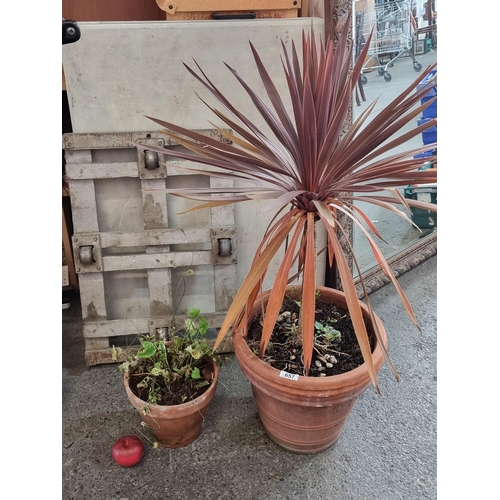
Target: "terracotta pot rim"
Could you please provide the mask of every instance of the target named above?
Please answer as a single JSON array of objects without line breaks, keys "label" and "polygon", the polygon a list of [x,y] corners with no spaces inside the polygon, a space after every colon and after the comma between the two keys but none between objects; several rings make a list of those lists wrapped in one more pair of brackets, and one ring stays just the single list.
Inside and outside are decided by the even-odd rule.
[{"label": "terracotta pot rim", "polygon": [[204,404],[206,400],[211,398],[216,389],[219,375],[219,368],[215,360],[212,361],[213,371],[213,377],[209,388],[202,394],[193,400],[174,405],[159,405],[145,401],[136,396],[130,388],[129,383],[129,373],[124,373],[124,384],[130,400],[134,402],[134,406],[138,409],[148,406],[152,410],[163,412],[175,411],[177,414],[184,413],[191,413],[195,408],[199,408],[200,404]]},{"label": "terracotta pot rim", "polygon": [[[291,380],[279,376],[282,371],[267,364],[251,351],[246,342],[241,331],[236,331],[232,333],[235,349],[242,347],[237,351],[245,356],[245,360],[251,368],[270,381],[277,385],[287,387],[293,389],[319,392],[331,389],[332,386],[339,387],[345,386],[346,388],[363,384],[371,380],[365,363],[345,373],[323,377],[312,377],[299,375],[297,380]],[[373,364],[376,372],[379,370],[384,360],[382,351],[376,339],[375,340],[375,347],[372,353]],[[385,330],[379,317],[375,314],[375,321],[376,321],[384,343],[387,347],[387,338]],[[338,296],[344,296],[343,292],[325,287],[318,286],[317,289]],[[270,294],[270,289],[258,296],[254,310],[259,306],[261,300]],[[369,313],[367,306],[361,300],[360,303],[364,315]],[[300,285],[287,286],[287,290],[293,288],[300,289]]]}]

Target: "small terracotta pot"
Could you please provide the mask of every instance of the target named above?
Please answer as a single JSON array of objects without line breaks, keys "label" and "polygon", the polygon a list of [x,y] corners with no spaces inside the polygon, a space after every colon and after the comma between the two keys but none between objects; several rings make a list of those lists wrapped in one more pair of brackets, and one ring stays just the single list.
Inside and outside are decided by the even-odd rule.
[{"label": "small terracotta pot", "polygon": [[[236,331],[233,336],[233,343],[237,359],[244,374],[250,382],[263,426],[270,438],[281,447],[289,451],[306,454],[320,452],[328,448],[335,443],[358,397],[371,383],[367,368],[364,364],[351,371],[338,375],[323,377],[311,377],[299,376],[297,380],[291,380],[280,376],[280,371],[265,363],[250,350],[241,331]],[[346,301],[343,292],[319,286],[322,300],[336,304],[346,309]],[[383,361],[383,352],[377,343],[372,354],[376,372],[380,371]],[[256,303],[251,315],[257,314],[261,309],[261,301],[267,302],[271,291],[263,293]],[[377,324],[385,346],[388,338],[380,319],[376,317]],[[365,304],[361,303],[364,318],[369,319],[369,312]],[[295,295],[300,294],[301,286],[293,286]],[[293,290],[291,286],[286,290],[289,296]]]},{"label": "small terracotta pot", "polygon": [[[169,448],[177,448],[189,445],[200,435],[208,407],[216,392],[219,370],[217,363],[212,362],[212,381],[208,389],[199,397],[191,401],[182,404],[166,406],[162,405],[150,404],[138,398],[130,389],[128,373],[124,377],[124,384],[130,402],[138,411],[142,419],[151,429],[160,445]],[[146,406],[148,410],[146,414],[142,411]]]}]

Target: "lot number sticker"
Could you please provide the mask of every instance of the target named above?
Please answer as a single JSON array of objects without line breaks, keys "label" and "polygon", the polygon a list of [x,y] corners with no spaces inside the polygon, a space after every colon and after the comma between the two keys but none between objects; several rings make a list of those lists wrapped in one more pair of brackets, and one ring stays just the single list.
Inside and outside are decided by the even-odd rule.
[{"label": "lot number sticker", "polygon": [[285,378],[290,380],[294,380],[294,381],[298,380],[299,376],[300,375],[289,373],[283,370],[282,370],[279,375],[281,378]]}]

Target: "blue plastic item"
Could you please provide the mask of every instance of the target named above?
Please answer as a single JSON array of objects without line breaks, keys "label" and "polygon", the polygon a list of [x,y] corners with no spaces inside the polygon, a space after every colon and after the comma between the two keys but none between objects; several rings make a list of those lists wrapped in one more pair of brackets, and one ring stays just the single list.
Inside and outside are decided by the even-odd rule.
[{"label": "blue plastic item", "polygon": [[413,158],[416,159],[424,158],[432,156],[434,150],[430,150],[416,155],[415,154]]},{"label": "blue plastic item", "polygon": [[435,143],[437,142],[437,127],[430,127],[430,128],[423,132],[422,135],[423,144],[425,145]]},{"label": "blue plastic item", "polygon": [[[437,126],[433,126],[421,133],[423,142],[424,145],[433,143],[437,142]],[[425,123],[430,119],[428,118],[424,118],[417,121],[418,126],[419,126]]]},{"label": "blue plastic item", "polygon": [[[437,98],[434,102],[423,111],[422,116],[424,118],[433,118],[437,117]],[[429,90],[429,91],[421,100],[421,104],[425,103],[431,99],[437,96],[437,84]],[[437,70],[433,70],[427,74],[424,78],[417,86],[417,90],[421,90],[428,81],[437,73]]]},{"label": "blue plastic item", "polygon": [[[423,110],[422,115],[423,118],[436,118],[437,116],[437,98],[433,103]],[[427,95],[421,99],[421,104],[424,104],[434,97],[437,96],[437,92],[433,89],[431,89]]]},{"label": "blue plastic item", "polygon": [[418,170],[427,170],[425,169],[430,168],[434,165],[428,161],[424,161],[426,157],[427,158],[430,157],[436,154],[436,149],[432,150],[430,150],[416,155],[412,158],[417,159],[422,159],[423,161],[421,168],[420,166]]}]

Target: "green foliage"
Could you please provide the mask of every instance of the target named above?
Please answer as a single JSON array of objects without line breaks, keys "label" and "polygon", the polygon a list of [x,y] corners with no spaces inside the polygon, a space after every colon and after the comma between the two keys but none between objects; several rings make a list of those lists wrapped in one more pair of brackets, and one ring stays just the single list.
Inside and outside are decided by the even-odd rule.
[{"label": "green foliage", "polygon": [[341,332],[329,325],[323,324],[315,320],[314,326],[317,333],[322,336],[329,341],[333,341],[341,338]]},{"label": "green foliage", "polygon": [[[130,376],[141,378],[136,387],[141,393],[141,398],[151,404],[162,404],[166,401],[179,399],[183,402],[189,400],[189,394],[195,395],[201,388],[210,384],[203,374],[203,368],[214,360],[214,350],[209,346],[205,337],[209,325],[206,319],[200,316],[200,309],[192,309],[185,321],[184,330],[174,333],[170,339],[157,335],[140,337],[140,349],[135,353],[128,355],[126,361],[120,364],[119,368]],[[122,355],[121,348],[113,348],[113,359],[118,360]]]}]

